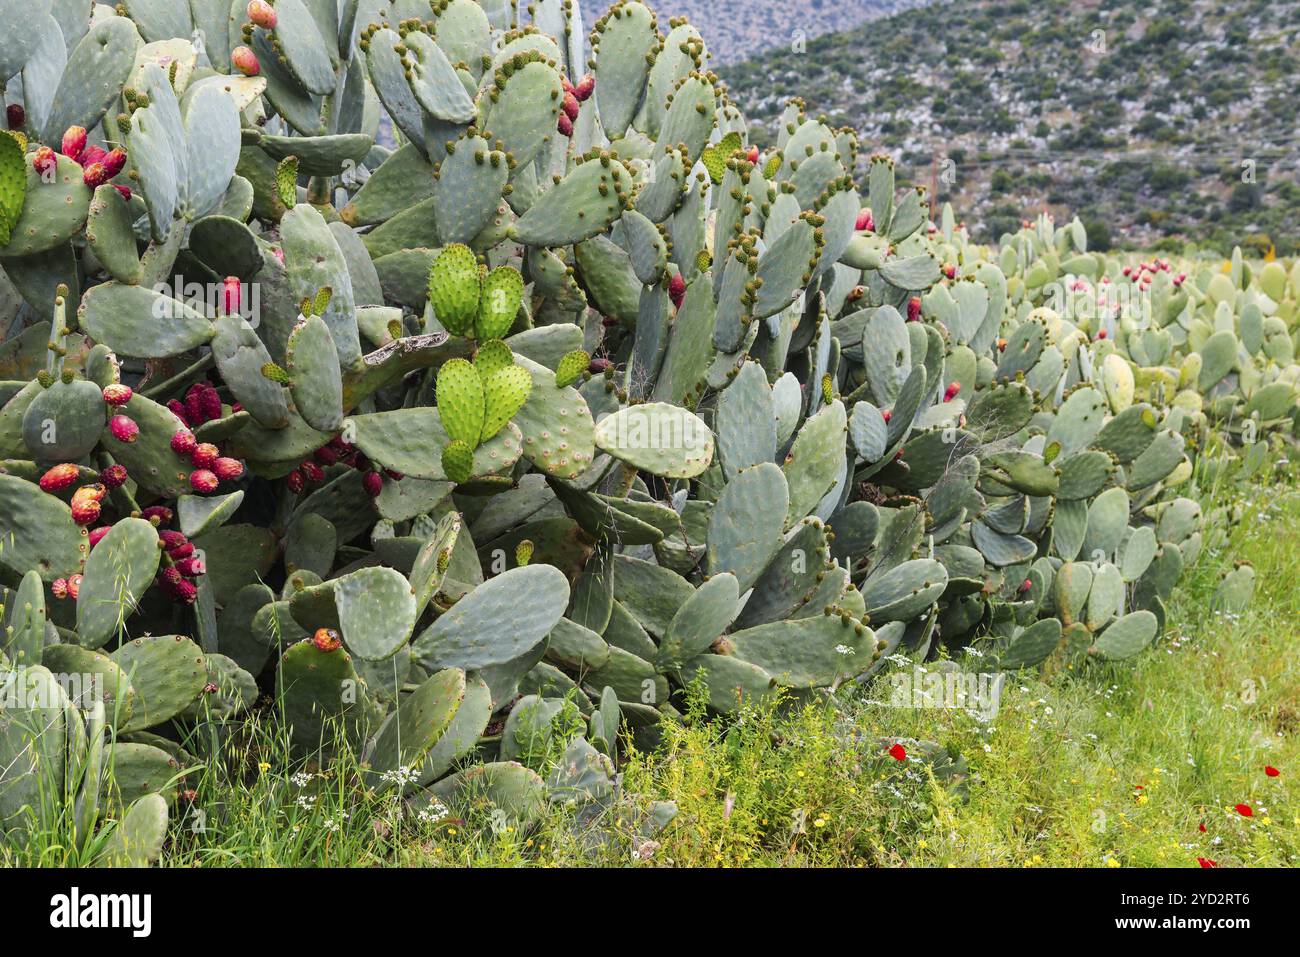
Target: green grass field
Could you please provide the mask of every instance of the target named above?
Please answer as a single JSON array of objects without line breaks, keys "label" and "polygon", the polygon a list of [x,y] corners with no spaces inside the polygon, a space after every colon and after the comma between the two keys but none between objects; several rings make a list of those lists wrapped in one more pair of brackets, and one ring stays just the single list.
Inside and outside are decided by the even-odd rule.
[{"label": "green grass field", "polygon": [[[290,766],[285,743],[255,721],[219,748],[224,758],[189,773],[192,801],[179,809],[162,863],[171,866],[597,865],[678,866],[1198,866],[1198,858],[1225,866],[1295,866],[1300,849],[1300,802],[1294,780],[1300,769],[1300,598],[1292,560],[1300,530],[1300,488],[1273,485],[1244,491],[1242,517],[1218,550],[1206,548],[1177,593],[1165,636],[1135,661],[1008,676],[996,714],[988,720],[962,709],[892,707],[888,682],[840,690],[838,703],[749,712],[733,723],[713,721],[694,708],[655,751],[625,756],[622,796],[595,822],[577,822],[565,807],[552,807],[540,823],[524,830],[488,816],[415,818],[394,798],[375,798],[359,787],[356,763],[345,756],[321,774]],[[1210,595],[1233,559],[1253,562],[1259,576],[1256,597],[1250,612],[1234,618],[1210,611]],[[81,864],[58,833],[44,835],[21,860],[0,849],[0,864]],[[680,812],[653,840],[634,836],[634,825],[652,800],[673,800]],[[965,760],[967,774],[956,779],[932,773],[916,741],[931,741]],[[886,753],[894,738],[906,739],[902,761]]]}]

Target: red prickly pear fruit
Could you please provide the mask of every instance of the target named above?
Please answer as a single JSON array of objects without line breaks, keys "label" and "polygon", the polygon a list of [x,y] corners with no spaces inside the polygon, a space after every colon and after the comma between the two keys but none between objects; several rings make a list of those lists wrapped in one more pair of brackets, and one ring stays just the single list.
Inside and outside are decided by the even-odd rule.
[{"label": "red prickly pear fruit", "polygon": [[318,449],[313,452],[313,459],[324,466],[330,466],[336,464],[339,459],[338,453],[327,445]]},{"label": "red prickly pear fruit", "polygon": [[364,489],[369,496],[376,499],[382,492],[384,484],[383,477],[379,472],[370,471],[365,473],[362,480]]},{"label": "red prickly pear fruit", "polygon": [[125,201],[130,202],[132,198],[132,193],[129,187],[122,185],[115,185],[113,187]]},{"label": "red prickly pear fruit", "polygon": [[183,533],[173,530],[164,530],[159,533],[159,538],[164,548],[170,550],[188,543],[188,539]]},{"label": "red prickly pear fruit", "polygon": [[83,182],[90,189],[94,189],[106,182],[111,178],[108,174],[107,169],[102,163],[93,163],[85,167],[83,174]]},{"label": "red prickly pear fruit", "polygon": [[563,103],[563,109],[564,113],[571,121],[575,122],[578,118],[580,110],[580,104],[575,95],[571,92],[564,94]]},{"label": "red prickly pear fruit", "polygon": [[244,473],[244,466],[239,460],[227,457],[219,457],[212,463],[212,471],[223,481],[231,481],[239,479]]},{"label": "red prickly pear fruit", "polygon": [[71,504],[71,511],[74,522],[82,526],[88,526],[98,520],[101,512],[101,504],[98,499],[90,498],[79,498],[75,494]]},{"label": "red prickly pear fruit", "polygon": [[37,174],[43,176],[51,176],[57,168],[57,155],[54,150],[47,146],[41,146],[36,152],[33,159],[33,167]]},{"label": "red prickly pear fruit", "polygon": [[68,583],[66,579],[62,578],[57,578],[51,585],[51,592],[56,599],[63,599],[67,597],[68,593]]},{"label": "red prickly pear fruit", "polygon": [[942,272],[945,277],[950,280],[954,280],[956,277],[956,268],[954,264],[946,263],[942,267]]},{"label": "red prickly pear fruit", "polygon": [[67,580],[67,596],[75,600],[78,598],[80,586],[83,580],[83,575],[79,574],[72,574]]},{"label": "red prickly pear fruit", "polygon": [[752,164],[757,165],[760,158],[760,152],[757,146],[755,144],[754,146],[750,146],[747,152],[747,160]]},{"label": "red prickly pear fruit", "polygon": [[188,417],[188,412],[184,404],[175,399],[167,400],[166,407],[183,422],[188,425],[193,424]]},{"label": "red prickly pear fruit", "polygon": [[231,52],[231,64],[240,74],[250,77],[257,77],[261,71],[260,64],[254,52],[248,46],[240,46]]},{"label": "red prickly pear fruit", "polygon": [[860,211],[855,224],[855,231],[869,231],[874,232],[874,225],[871,210],[865,208]]},{"label": "red prickly pear fruit", "polygon": [[158,578],[158,583],[165,588],[170,590],[180,583],[184,578],[175,566],[168,566],[161,569]]},{"label": "red prickly pear fruit", "polygon": [[272,5],[265,0],[250,0],[246,9],[247,18],[252,24],[267,30],[274,30],[277,24],[278,18]]},{"label": "red prickly pear fruit", "polygon": [[590,73],[583,76],[575,86],[573,91],[575,96],[579,102],[585,102],[591,95],[594,90],[596,80],[593,74]]},{"label": "red prickly pear fruit", "polygon": [[887,423],[891,420],[892,416],[892,410],[882,410],[882,418],[885,423]]},{"label": "red prickly pear fruit", "polygon": [[240,281],[238,277],[230,276],[223,281],[223,307],[226,315],[236,315],[240,313],[242,302],[242,290]]},{"label": "red prickly pear fruit", "polygon": [[394,481],[401,481],[405,477],[404,474],[395,470],[387,468],[383,470],[385,475],[390,479]]},{"label": "red prickly pear fruit", "polygon": [[207,421],[203,414],[200,401],[200,392],[196,390],[191,390],[186,396],[184,400],[184,408],[185,414],[183,417],[188,424],[193,425],[197,425]]},{"label": "red prickly pear fruit", "polygon": [[194,553],[194,545],[187,541],[168,550],[169,557],[174,561],[179,561],[191,557]]},{"label": "red prickly pear fruit", "polygon": [[1097,333],[1096,338],[1098,341],[1103,340],[1107,338],[1107,330],[1102,329]]},{"label": "red prickly pear fruit", "polygon": [[40,488],[47,493],[54,493],[69,487],[77,482],[79,478],[79,469],[75,464],[64,463],[55,466],[46,471],[39,481]]},{"label": "red prickly pear fruit", "polygon": [[612,368],[612,362],[606,358],[594,358],[590,361],[588,371],[593,375],[603,375],[608,369]]},{"label": "red prickly pear fruit", "polygon": [[126,467],[120,464],[113,464],[102,470],[99,476],[99,482],[109,489],[115,489],[124,485],[129,476]]},{"label": "red prickly pear fruit", "polygon": [[185,578],[194,578],[204,575],[206,570],[205,565],[202,559],[198,557],[188,557],[177,562],[175,567]]},{"label": "red prickly pear fruit", "polygon": [[961,390],[961,384],[958,382],[952,382],[946,389],[944,395],[944,401],[947,402],[952,400]]},{"label": "red prickly pear fruit", "polygon": [[204,470],[209,469],[220,456],[220,451],[216,446],[210,443],[201,443],[196,446],[190,455],[191,464],[197,469]]},{"label": "red prickly pear fruit", "polygon": [[100,161],[107,173],[107,179],[111,179],[120,174],[125,167],[127,159],[127,154],[125,150],[121,148],[115,148],[106,154],[101,161]]},{"label": "red prickly pear fruit", "polygon": [[170,590],[173,598],[177,603],[185,605],[193,605],[197,598],[197,587],[191,582],[183,579]]},{"label": "red prickly pear fruit", "polygon": [[64,133],[61,143],[61,153],[74,161],[79,161],[86,149],[87,137],[87,132],[85,128],[78,126],[72,126]]},{"label": "red prickly pear fruit", "polygon": [[1021,594],[1028,592],[1032,587],[1032,583],[1031,579],[1025,578],[1018,588],[1018,592]]},{"label": "red prickly pear fruit", "polygon": [[297,495],[301,494],[305,487],[305,480],[301,471],[295,470],[288,475],[286,479],[286,483],[289,490],[292,494]]},{"label": "red prickly pear fruit", "polygon": [[907,321],[918,321],[921,317],[922,304],[920,298],[916,296],[911,296],[908,302],[907,309]]},{"label": "red prickly pear fruit", "polygon": [[89,547],[92,551],[98,543],[106,536],[111,529],[111,526],[102,526],[90,531],[88,537]]},{"label": "red prickly pear fruit", "polygon": [[124,415],[114,415],[109,422],[109,430],[117,441],[128,444],[133,443],[139,438],[139,426],[131,419]]},{"label": "red prickly pear fruit", "polygon": [[557,128],[560,134],[567,138],[572,137],[574,130],[572,121],[566,114],[562,114],[557,123]]},{"label": "red prickly pear fruit", "polygon": [[999,338],[997,341],[997,347],[999,352],[1004,352],[1007,345],[1007,340],[1004,338]]},{"label": "red prickly pear fruit", "polygon": [[155,525],[156,527],[170,523],[174,517],[171,509],[165,506],[150,506],[142,511],[141,517]]},{"label": "red prickly pear fruit", "polygon": [[16,104],[9,104],[6,110],[8,126],[9,130],[20,130],[25,125],[26,115],[23,106]]},{"label": "red prickly pear fruit", "polygon": [[680,309],[686,295],[686,284],[683,276],[679,272],[670,279],[669,286],[669,295],[674,307]]},{"label": "red prickly pear fruit", "polygon": [[194,451],[197,446],[197,441],[193,433],[186,429],[182,429],[174,433],[170,441],[170,446],[175,453],[182,456],[189,455]]},{"label": "red prickly pear fruit", "polygon": [[209,387],[200,393],[199,401],[201,410],[206,422],[221,418],[222,412],[220,396],[216,389]]},{"label": "red prickly pear fruit", "polygon": [[213,472],[206,469],[196,469],[189,475],[189,482],[192,489],[199,494],[208,494],[215,491],[220,483],[217,477]]},{"label": "red prickly pear fruit", "polygon": [[569,93],[574,91],[574,87],[567,77],[562,75],[561,77],[563,93]]},{"label": "red prickly pear fruit", "polygon": [[312,642],[319,651],[329,653],[338,650],[341,646],[341,639],[339,634],[336,630],[328,628],[320,628],[313,635]]},{"label": "red prickly pear fruit", "polygon": [[109,406],[118,407],[125,405],[133,396],[133,391],[131,387],[121,384],[110,384],[103,389],[103,399]]},{"label": "red prickly pear fruit", "polygon": [[98,163],[102,164],[108,155],[107,151],[100,147],[92,144],[85,148],[79,160],[80,164],[85,167]]},{"label": "red prickly pear fruit", "polygon": [[299,470],[302,474],[305,480],[313,484],[318,484],[324,481],[325,477],[324,472],[318,464],[312,461],[308,460],[300,464]]}]

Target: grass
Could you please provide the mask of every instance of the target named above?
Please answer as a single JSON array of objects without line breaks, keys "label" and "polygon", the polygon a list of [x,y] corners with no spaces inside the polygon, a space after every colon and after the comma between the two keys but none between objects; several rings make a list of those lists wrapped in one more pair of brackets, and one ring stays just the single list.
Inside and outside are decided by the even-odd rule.
[{"label": "grass", "polygon": [[[559,805],[525,831],[477,809],[463,818],[406,815],[397,801],[360,788],[357,761],[345,751],[324,773],[295,769],[276,721],[255,719],[207,752],[220,755],[189,775],[193,801],[179,808],[162,863],[166,866],[555,866],[578,865],[779,866],[1197,866],[1199,857],[1226,866],[1295,866],[1300,850],[1300,600],[1292,565],[1300,521],[1300,489],[1285,485],[1246,489],[1239,518],[1216,549],[1207,547],[1176,593],[1165,637],[1134,661],[1010,676],[991,720],[960,709],[889,707],[887,684],[841,691],[838,709],[823,703],[746,712],[737,722],[712,721],[694,706],[653,751],[625,755],[621,794],[592,826]],[[1255,603],[1236,618],[1209,610],[1216,582],[1234,558],[1251,560],[1259,574]],[[969,775],[957,783],[935,774],[923,755],[922,740],[965,759]],[[652,800],[675,800],[679,811],[667,828],[650,839],[634,827]],[[0,847],[0,865],[74,863],[51,834],[33,859]],[[909,756],[900,762],[886,752],[900,738]],[[1234,807],[1250,805],[1249,819]]]}]

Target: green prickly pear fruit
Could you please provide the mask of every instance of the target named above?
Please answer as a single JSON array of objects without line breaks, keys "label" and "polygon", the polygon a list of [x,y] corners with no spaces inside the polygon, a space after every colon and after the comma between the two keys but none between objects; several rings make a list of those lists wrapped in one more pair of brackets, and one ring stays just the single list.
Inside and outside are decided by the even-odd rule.
[{"label": "green prickly pear fruit", "polygon": [[480,440],[486,441],[495,436],[524,405],[532,389],[532,376],[521,366],[511,365],[494,373],[484,384],[485,402],[485,411]]},{"label": "green prickly pear fruit", "polygon": [[468,482],[472,476],[473,468],[473,451],[468,444],[460,440],[453,440],[444,450],[442,454],[442,463],[443,469],[448,479],[458,484],[462,484]]},{"label": "green prickly pear fruit", "polygon": [[524,288],[523,279],[519,272],[508,266],[503,266],[491,271],[483,287],[476,325],[476,336],[480,339],[493,339],[502,337],[510,330],[522,302]]},{"label": "green prickly pear fruit", "polygon": [[[478,264],[473,252],[463,244],[454,244],[446,247],[432,263],[428,286],[429,298],[438,319],[449,332],[455,335],[464,336],[472,333],[479,310],[482,282]],[[497,338],[491,335],[480,338]]]},{"label": "green prickly pear fruit", "polygon": [[571,385],[575,382],[586,372],[591,359],[589,353],[583,350],[576,350],[563,356],[558,364],[556,371],[556,386],[562,388]]},{"label": "green prickly pear fruit", "polygon": [[515,556],[517,565],[521,567],[529,565],[534,552],[534,544],[531,540],[525,539],[516,545]]},{"label": "green prickly pear fruit", "polygon": [[437,404],[444,428],[451,439],[465,443],[471,451],[476,447],[484,427],[485,401],[483,383],[478,372],[471,363],[463,359],[453,359],[444,364],[438,375],[436,386]]}]

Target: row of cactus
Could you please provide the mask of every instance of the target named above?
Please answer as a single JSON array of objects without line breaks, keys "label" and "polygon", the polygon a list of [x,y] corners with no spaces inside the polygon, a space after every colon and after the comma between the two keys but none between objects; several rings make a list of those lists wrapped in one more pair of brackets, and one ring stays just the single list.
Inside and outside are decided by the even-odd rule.
[{"label": "row of cactus", "polygon": [[[522,817],[553,801],[611,801],[620,732],[649,747],[694,686],[718,713],[779,694],[801,700],[877,674],[897,654],[950,657],[972,669],[1031,667],[1076,654],[1129,658],[1156,638],[1179,573],[1227,520],[1187,496],[1198,461],[1263,460],[1299,423],[1292,338],[1300,273],[1275,264],[1182,274],[1087,253],[1082,227],[1039,220],[991,250],[970,243],[947,209],[935,225],[922,190],[898,190],[888,157],[859,157],[857,137],[789,105],[775,148],[759,153],[692,26],[620,0],[586,34],[577,0],[539,0],[531,6],[472,0],[204,0],[103,4],[29,0],[1,46],[10,132],[0,135],[0,325],[0,582],[5,588],[4,666],[30,683],[83,672],[107,676],[101,738],[126,798],[175,797],[188,731],[239,720],[263,693],[273,696],[301,757],[319,762],[344,745],[362,756],[376,788],[397,787],[413,808],[482,793]],[[36,792],[86,761],[72,718],[0,716],[0,764],[0,829],[29,827]],[[1149,309],[1073,311],[1127,282]],[[1243,564],[1220,589],[1225,606],[1248,602],[1253,573]],[[395,150],[375,142],[383,120],[395,130]],[[643,825],[661,826],[673,809],[656,806]]]}]

